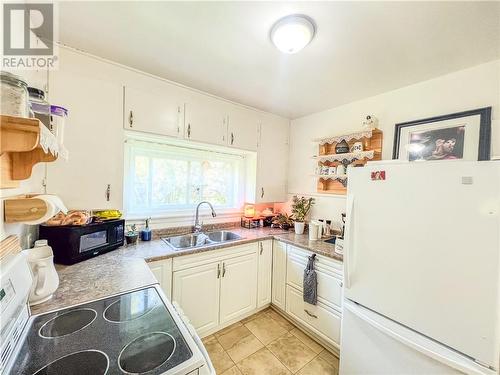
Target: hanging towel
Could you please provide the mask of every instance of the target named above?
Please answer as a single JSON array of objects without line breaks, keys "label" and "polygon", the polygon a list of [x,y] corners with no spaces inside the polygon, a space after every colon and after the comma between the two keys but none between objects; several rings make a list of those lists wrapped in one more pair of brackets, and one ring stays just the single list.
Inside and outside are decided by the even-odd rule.
[{"label": "hanging towel", "polygon": [[314,269],[314,261],[317,254],[314,254],[308,257],[308,263],[304,271],[303,284],[303,300],[308,303],[313,305],[317,305],[317,275]]}]

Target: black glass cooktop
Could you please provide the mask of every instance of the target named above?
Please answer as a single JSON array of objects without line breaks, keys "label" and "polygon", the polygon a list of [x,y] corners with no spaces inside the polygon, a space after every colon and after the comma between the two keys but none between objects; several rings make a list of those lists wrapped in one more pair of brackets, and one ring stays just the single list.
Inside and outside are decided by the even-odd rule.
[{"label": "black glass cooktop", "polygon": [[33,320],[26,338],[11,370],[10,374],[43,375],[59,375],[150,374],[161,374],[191,358],[193,354],[154,287],[141,290],[124,294],[64,310],[39,316]]}]

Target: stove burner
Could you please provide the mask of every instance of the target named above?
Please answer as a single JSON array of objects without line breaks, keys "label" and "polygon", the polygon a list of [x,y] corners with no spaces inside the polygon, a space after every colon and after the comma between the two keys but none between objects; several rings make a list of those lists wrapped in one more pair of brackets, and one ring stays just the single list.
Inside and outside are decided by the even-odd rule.
[{"label": "stove burner", "polygon": [[109,360],[107,355],[101,351],[93,350],[86,350],[84,351],[76,352],[62,357],[50,363],[32,375],[86,375],[90,374],[95,375],[104,375],[107,373],[109,366]]},{"label": "stove burner", "polygon": [[118,359],[118,363],[121,370],[127,373],[134,374],[141,374],[152,370],[164,364],[174,353],[176,346],[175,340],[170,334],[163,332],[154,332],[140,336],[132,341],[123,348]]},{"label": "stove burner", "polygon": [[149,289],[147,290],[142,290],[121,296],[118,300],[114,302],[106,308],[103,315],[105,320],[115,323],[120,323],[137,319],[145,315],[154,309],[159,304],[154,290]]},{"label": "stove burner", "polygon": [[97,313],[95,310],[88,308],[82,308],[69,311],[63,314],[57,316],[46,322],[39,330],[39,335],[44,338],[53,338],[65,336],[74,333],[83,329],[90,325],[97,317]]}]

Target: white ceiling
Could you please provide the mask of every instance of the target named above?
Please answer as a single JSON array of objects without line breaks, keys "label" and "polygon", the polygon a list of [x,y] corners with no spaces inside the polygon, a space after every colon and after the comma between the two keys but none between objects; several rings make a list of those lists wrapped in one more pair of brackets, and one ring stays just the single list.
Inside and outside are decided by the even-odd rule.
[{"label": "white ceiling", "polygon": [[[70,46],[225,98],[288,117],[295,118],[485,62],[500,58],[500,2],[303,2],[137,2],[60,2],[60,40]],[[270,42],[269,31],[275,20],[292,13],[303,13],[313,18],[317,25],[317,36],[304,50],[294,55],[281,54]]]}]

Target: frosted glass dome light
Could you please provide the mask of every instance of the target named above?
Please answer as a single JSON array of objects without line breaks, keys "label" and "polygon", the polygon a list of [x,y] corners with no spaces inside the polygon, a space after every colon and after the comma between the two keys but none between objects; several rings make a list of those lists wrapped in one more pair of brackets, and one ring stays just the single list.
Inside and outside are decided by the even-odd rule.
[{"label": "frosted glass dome light", "polygon": [[304,15],[289,15],[277,21],[271,29],[271,39],[274,45],[281,51],[288,54],[293,54],[298,52],[310,43],[314,36],[315,32],[315,26],[312,19]]}]

